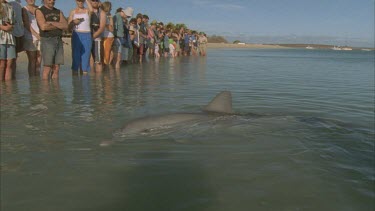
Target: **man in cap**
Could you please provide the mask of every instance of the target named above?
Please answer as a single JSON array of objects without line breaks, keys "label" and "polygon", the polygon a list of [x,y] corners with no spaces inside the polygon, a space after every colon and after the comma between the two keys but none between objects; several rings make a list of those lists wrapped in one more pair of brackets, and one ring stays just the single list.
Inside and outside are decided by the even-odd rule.
[{"label": "man in cap", "polygon": [[124,52],[122,55],[122,59],[120,60],[124,60],[127,61],[129,57],[130,51],[132,48],[132,44],[130,38],[130,33],[129,29],[130,25],[128,19],[129,18],[131,18],[133,14],[133,8],[129,7],[128,7],[123,11],[125,15],[124,21],[125,27],[124,25],[125,41],[125,45],[122,46],[125,47]]},{"label": "man in cap", "polygon": [[127,18],[132,16],[133,14],[133,8],[129,7],[125,9],[125,10],[121,8],[118,8],[116,13],[113,18],[114,26],[115,43],[114,52],[114,58],[116,58],[115,63],[115,69],[119,69],[121,64],[122,58],[123,58],[128,55],[129,41],[129,34],[128,29],[125,24],[127,20]]}]

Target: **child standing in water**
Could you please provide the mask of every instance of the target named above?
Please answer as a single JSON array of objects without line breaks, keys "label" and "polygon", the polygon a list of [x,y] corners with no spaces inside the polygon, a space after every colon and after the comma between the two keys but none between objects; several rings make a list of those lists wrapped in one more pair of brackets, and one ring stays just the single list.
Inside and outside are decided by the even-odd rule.
[{"label": "child standing in water", "polygon": [[169,52],[171,57],[175,57],[175,47],[173,39],[169,39]]},{"label": "child standing in water", "polygon": [[155,44],[154,54],[156,59],[160,58],[159,47],[160,42],[159,44],[158,40]]}]

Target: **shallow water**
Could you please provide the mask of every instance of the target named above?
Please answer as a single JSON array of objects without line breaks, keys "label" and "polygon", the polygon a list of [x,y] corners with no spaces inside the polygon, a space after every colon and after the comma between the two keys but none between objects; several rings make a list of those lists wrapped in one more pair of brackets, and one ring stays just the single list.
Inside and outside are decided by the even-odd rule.
[{"label": "shallow water", "polygon": [[[1,85],[1,210],[206,210],[375,210],[374,105],[374,52],[340,52],[324,50],[305,50],[287,49],[277,50],[219,49],[210,51],[207,58],[195,57],[150,61],[141,65],[129,65],[118,71],[113,70],[100,74],[93,74],[83,77],[72,77],[67,64],[61,73],[59,82],[45,82],[35,79],[28,79],[25,71],[19,71],[17,81]],[[118,137],[113,134],[130,120],[150,115],[177,112],[197,112],[221,90],[231,90],[233,97],[233,105],[236,115],[222,117],[210,121],[184,125],[134,137]]]}]

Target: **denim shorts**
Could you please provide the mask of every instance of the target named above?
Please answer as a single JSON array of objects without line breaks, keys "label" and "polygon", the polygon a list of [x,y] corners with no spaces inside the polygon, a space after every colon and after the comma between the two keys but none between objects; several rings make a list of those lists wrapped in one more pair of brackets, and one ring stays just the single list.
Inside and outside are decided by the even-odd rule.
[{"label": "denim shorts", "polygon": [[15,45],[5,44],[0,44],[0,59],[3,60],[13,59],[16,58],[16,50]]},{"label": "denim shorts", "polygon": [[44,66],[59,65],[63,65],[64,63],[64,56],[63,43],[61,37],[41,37],[41,49],[43,64]]}]

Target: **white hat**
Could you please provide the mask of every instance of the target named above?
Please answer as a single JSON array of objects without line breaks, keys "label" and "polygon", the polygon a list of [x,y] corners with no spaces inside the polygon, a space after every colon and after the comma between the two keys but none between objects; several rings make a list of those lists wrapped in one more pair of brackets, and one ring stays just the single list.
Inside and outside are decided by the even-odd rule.
[{"label": "white hat", "polygon": [[130,7],[128,7],[124,10],[121,11],[124,12],[125,15],[130,17],[134,15],[133,14],[134,9]]}]

